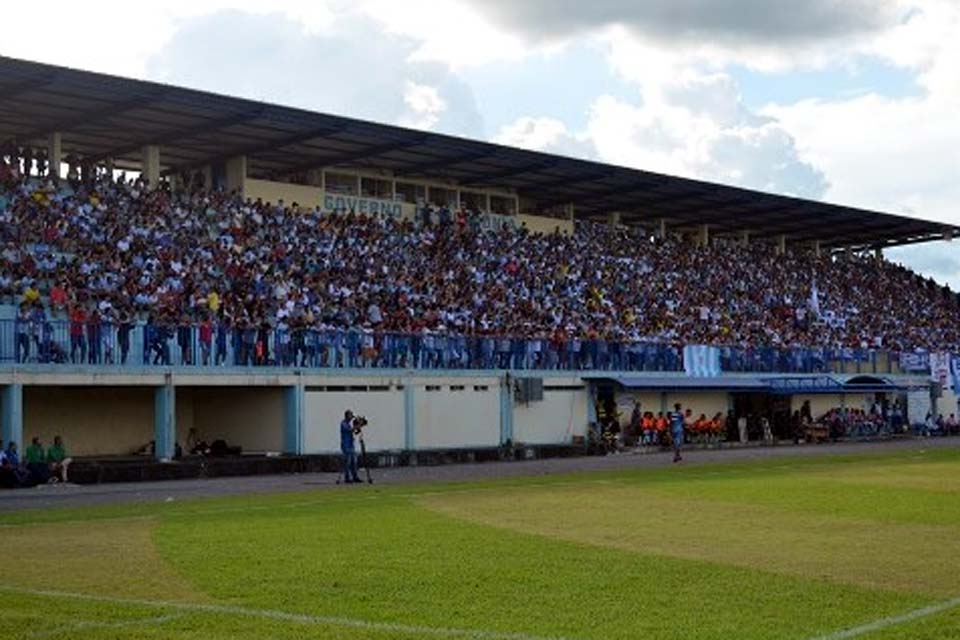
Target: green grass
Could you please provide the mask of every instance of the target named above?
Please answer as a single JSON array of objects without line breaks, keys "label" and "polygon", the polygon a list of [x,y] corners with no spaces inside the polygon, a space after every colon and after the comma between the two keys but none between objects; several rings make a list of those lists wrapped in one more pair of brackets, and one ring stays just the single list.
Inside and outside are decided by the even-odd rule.
[{"label": "green grass", "polygon": [[[0,547],[4,554],[0,596],[0,636],[7,638],[416,638],[431,637],[540,638],[813,639],[959,597],[960,593],[960,450],[939,450],[920,453],[774,460],[758,463],[683,467],[423,486],[356,487],[269,496],[253,496],[77,510],[32,511],[0,515]],[[960,606],[855,637],[871,639],[960,638]]]}]

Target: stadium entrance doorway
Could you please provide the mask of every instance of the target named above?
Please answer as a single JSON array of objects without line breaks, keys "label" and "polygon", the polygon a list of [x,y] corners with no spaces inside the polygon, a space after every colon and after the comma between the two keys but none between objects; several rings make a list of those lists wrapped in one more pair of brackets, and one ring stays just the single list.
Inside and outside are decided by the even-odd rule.
[{"label": "stadium entrance doorway", "polygon": [[767,393],[732,393],[732,403],[734,415],[738,418],[744,415],[747,419],[749,440],[761,440],[763,436],[762,419],[766,418],[769,422],[774,437],[778,439],[793,438],[790,426],[790,415],[791,405],[789,396],[771,394]]}]

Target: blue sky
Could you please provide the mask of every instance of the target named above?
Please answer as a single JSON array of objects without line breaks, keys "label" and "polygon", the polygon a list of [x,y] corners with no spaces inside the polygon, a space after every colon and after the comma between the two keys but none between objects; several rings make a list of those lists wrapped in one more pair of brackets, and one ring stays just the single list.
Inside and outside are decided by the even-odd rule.
[{"label": "blue sky", "polygon": [[[692,0],[403,0],[277,0],[267,5],[246,0],[179,0],[135,6],[116,0],[81,5],[56,1],[46,4],[45,39],[26,29],[7,32],[0,46],[2,54],[161,81],[676,174],[960,224],[960,37],[960,4],[954,0]],[[960,290],[960,242],[889,250],[888,255]],[[11,24],[34,22],[33,6],[13,2],[4,12]],[[97,37],[77,41],[77,33],[96,33]],[[72,44],[52,48],[50,41]]]}]

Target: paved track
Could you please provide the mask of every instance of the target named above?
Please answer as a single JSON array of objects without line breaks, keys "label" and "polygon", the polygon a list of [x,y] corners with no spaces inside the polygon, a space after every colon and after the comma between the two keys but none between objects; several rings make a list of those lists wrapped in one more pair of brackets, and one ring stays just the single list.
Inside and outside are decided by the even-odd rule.
[{"label": "paved track", "polygon": [[[30,489],[0,491],[0,512],[57,507],[77,507],[131,503],[146,503],[195,498],[321,490],[364,491],[362,486],[336,486],[337,475],[332,473],[297,474],[91,485],[46,485]],[[583,457],[520,461],[379,469],[373,471],[376,485],[464,481],[501,477],[539,476],[585,471],[664,467],[672,464],[670,452],[649,454],[625,454],[603,457]],[[865,443],[736,448],[720,450],[695,450],[685,453],[684,466],[708,463],[722,463],[766,459],[790,456],[829,456],[942,448],[960,448],[960,438],[946,438]]]}]

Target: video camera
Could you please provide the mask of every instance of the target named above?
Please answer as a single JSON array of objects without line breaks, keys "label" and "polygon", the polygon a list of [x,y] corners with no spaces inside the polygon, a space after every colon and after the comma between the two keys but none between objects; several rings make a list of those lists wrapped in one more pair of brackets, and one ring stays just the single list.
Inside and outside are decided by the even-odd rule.
[{"label": "video camera", "polygon": [[352,425],[353,431],[358,435],[364,427],[368,425],[368,421],[364,416],[358,415],[353,417]]}]

